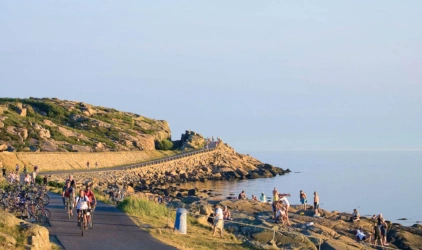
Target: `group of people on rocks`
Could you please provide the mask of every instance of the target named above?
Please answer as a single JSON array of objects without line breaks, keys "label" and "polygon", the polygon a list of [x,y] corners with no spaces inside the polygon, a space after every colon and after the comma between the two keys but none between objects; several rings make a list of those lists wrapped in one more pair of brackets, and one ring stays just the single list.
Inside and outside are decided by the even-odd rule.
[{"label": "group of people on rocks", "polygon": [[[384,218],[382,214],[377,215],[379,216],[373,215],[370,220],[373,222],[373,226],[371,232],[365,233],[362,227],[359,227],[356,231],[356,240],[359,241],[364,241],[368,240],[369,242],[370,243],[381,246],[390,246],[387,242],[387,235],[388,225]],[[353,222],[359,222],[360,220],[360,215],[356,208],[355,210],[354,208],[350,221]]]},{"label": "group of people on rocks", "polygon": [[[4,178],[7,178],[9,183],[15,183],[20,182],[20,174],[19,172],[20,168],[19,164],[16,164],[15,168],[16,169],[9,172],[9,175],[7,175],[7,170],[3,164],[0,164],[2,168],[2,174]],[[27,166],[26,168],[25,164],[23,168],[24,179],[24,183],[27,184],[35,183],[35,180],[38,174],[39,168],[38,166],[34,166],[33,171],[31,176],[28,172]]]}]

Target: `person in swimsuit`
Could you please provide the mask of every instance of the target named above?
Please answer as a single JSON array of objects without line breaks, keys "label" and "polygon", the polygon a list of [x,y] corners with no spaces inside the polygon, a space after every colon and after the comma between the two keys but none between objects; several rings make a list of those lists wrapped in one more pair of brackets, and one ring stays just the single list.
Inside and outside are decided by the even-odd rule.
[{"label": "person in swimsuit", "polygon": [[316,191],[314,193],[314,210],[320,209],[319,208],[319,197]]},{"label": "person in swimsuit", "polygon": [[274,187],[274,189],[272,193],[273,193],[273,201],[278,201],[279,199],[279,194],[278,190]]},{"label": "person in swimsuit", "polygon": [[351,220],[352,222],[359,221],[360,219],[360,215],[358,211],[356,210],[358,209],[354,209],[352,215]]},{"label": "person in swimsuit", "polygon": [[307,206],[306,204],[307,202],[307,197],[305,193],[304,194],[303,190],[300,190],[300,201],[302,205],[302,207],[305,211]]}]

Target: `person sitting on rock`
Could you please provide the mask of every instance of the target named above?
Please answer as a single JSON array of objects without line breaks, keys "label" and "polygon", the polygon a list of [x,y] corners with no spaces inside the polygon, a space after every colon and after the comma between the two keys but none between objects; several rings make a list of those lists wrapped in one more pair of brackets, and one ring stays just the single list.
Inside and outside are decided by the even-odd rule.
[{"label": "person sitting on rock", "polygon": [[358,209],[354,209],[352,215],[351,220],[352,222],[359,221],[360,219],[360,215],[358,211],[356,210]]},{"label": "person sitting on rock", "polygon": [[356,232],[356,239],[358,242],[361,241],[365,241],[367,238],[364,232],[362,227],[360,227]]},{"label": "person sitting on rock", "polygon": [[247,199],[246,195],[244,191],[243,191],[239,194],[238,199],[241,200],[241,199],[246,200]]},{"label": "person sitting on rock", "polygon": [[265,202],[266,203],[267,202],[267,198],[264,193],[261,193],[260,200],[261,202]]},{"label": "person sitting on rock", "polygon": [[258,201],[257,197],[254,195],[252,195],[252,200],[254,201]]},{"label": "person sitting on rock", "polygon": [[224,206],[223,213],[223,219],[226,220],[232,220],[230,211],[229,210],[227,206]]}]

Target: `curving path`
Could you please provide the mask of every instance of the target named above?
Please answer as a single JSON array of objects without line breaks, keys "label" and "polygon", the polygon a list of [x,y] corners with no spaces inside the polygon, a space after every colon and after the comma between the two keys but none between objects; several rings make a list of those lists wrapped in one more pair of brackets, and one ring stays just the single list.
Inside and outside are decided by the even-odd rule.
[{"label": "curving path", "polygon": [[202,149],[186,152],[172,156],[165,157],[157,160],[152,160],[150,161],[137,164],[131,164],[122,166],[103,168],[96,169],[91,167],[89,170],[85,169],[80,169],[62,170],[54,171],[42,172],[38,173],[43,175],[48,174],[46,175],[53,174],[76,173],[87,172],[85,173],[92,172],[108,171],[117,170],[123,170],[135,168],[141,168],[141,167],[154,165],[170,161],[188,157],[199,154],[204,153],[215,150],[217,147],[217,143],[215,142],[210,142],[208,148],[209,149]]},{"label": "curving path", "polygon": [[59,241],[66,250],[80,249],[99,250],[115,249],[128,250],[148,249],[155,250],[172,250],[176,248],[167,245],[155,239],[147,232],[141,229],[124,213],[115,207],[101,202],[98,203],[94,216],[94,229],[85,231],[82,238],[80,229],[77,225],[77,220],[75,214],[69,221],[63,205],[61,195],[50,193],[50,203],[47,207],[51,212],[51,218],[49,231],[51,236],[56,236]]}]

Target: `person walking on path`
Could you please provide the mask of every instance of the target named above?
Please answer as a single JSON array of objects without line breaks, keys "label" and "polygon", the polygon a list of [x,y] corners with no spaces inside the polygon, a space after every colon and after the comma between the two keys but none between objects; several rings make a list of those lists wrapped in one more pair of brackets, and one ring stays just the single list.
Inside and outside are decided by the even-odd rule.
[{"label": "person walking on path", "polygon": [[[6,169],[5,166],[2,166],[2,173],[4,178],[5,177],[6,178]],[[1,166],[2,164],[0,164]],[[0,162],[1,163],[1,162]]]},{"label": "person walking on path", "polygon": [[314,193],[314,210],[320,209],[319,208],[319,197],[316,191]]},{"label": "person walking on path", "polygon": [[305,211],[307,206],[306,204],[307,202],[307,197],[305,193],[304,194],[303,190],[300,190],[300,201],[302,205],[302,207]]},{"label": "person walking on path", "polygon": [[221,208],[219,204],[215,205],[216,210],[215,211],[214,225],[213,234],[212,236],[214,237],[217,229],[219,229],[220,233],[220,237],[223,238],[224,219],[224,217],[222,209]]},{"label": "person walking on path", "polygon": [[19,172],[19,170],[20,168],[18,164],[17,163],[15,169],[17,175]]},{"label": "person walking on path", "polygon": [[96,160],[95,165],[96,169],[98,169],[98,162]]},{"label": "person walking on path", "polygon": [[89,170],[90,166],[89,162],[88,160],[86,166],[87,164],[87,170]]}]

